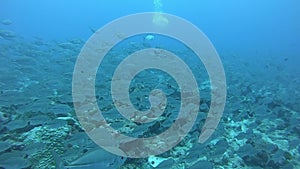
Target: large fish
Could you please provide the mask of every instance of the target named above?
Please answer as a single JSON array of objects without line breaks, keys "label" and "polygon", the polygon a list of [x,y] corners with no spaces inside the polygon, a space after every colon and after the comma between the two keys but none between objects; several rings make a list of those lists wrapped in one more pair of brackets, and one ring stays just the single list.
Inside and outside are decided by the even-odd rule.
[{"label": "large fish", "polygon": [[58,155],[54,152],[52,152],[56,165],[56,169],[116,169],[123,165],[126,160],[126,158],[125,157],[121,157],[110,153],[104,150],[99,148],[88,152],[74,161],[67,165],[64,165],[64,164]]}]

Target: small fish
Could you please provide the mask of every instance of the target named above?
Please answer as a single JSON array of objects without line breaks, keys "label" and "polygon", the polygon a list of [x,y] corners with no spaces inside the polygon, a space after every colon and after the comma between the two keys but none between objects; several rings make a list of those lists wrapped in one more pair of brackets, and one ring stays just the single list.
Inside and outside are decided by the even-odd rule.
[{"label": "small fish", "polygon": [[89,27],[90,31],[93,33],[95,33],[97,30],[91,27]]},{"label": "small fish", "polygon": [[150,34],[145,37],[143,38],[146,40],[154,40],[155,37],[153,37],[155,36]]}]

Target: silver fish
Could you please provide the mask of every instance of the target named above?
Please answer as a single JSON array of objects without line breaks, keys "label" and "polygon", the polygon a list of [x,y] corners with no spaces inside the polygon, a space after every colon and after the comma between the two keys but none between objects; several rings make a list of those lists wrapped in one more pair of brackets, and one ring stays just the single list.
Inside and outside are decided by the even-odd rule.
[{"label": "silver fish", "polygon": [[98,148],[98,149],[93,150],[86,153],[85,154],[74,161],[67,165],[64,165],[62,161],[59,157],[55,152],[52,153],[56,163],[56,168],[59,169],[100,169],[98,168],[105,169],[116,169],[123,165],[126,160],[126,158],[125,157],[121,157],[110,153],[102,149]]}]

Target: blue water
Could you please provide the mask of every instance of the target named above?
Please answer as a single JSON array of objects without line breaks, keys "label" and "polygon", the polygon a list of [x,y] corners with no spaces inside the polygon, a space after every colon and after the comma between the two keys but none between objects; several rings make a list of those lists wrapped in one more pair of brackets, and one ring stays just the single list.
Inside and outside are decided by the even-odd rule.
[{"label": "blue water", "polygon": [[[55,0],[41,1],[36,0],[22,1],[0,1],[0,168],[120,168],[124,169],[133,168],[249,168],[300,168],[300,125],[300,90],[300,67],[300,2],[296,0],[252,1],[200,1],[166,0],[156,1],[163,5],[158,9],[152,0],[140,1],[136,0],[86,1]],[[101,111],[106,112],[105,119],[115,129],[126,135],[139,138],[155,136],[167,130],[177,118],[181,102],[180,88],[173,77],[159,70],[151,69],[139,73],[129,85],[130,100],[136,110],[144,111],[150,108],[149,95],[152,90],[158,88],[166,93],[167,101],[166,109],[158,120],[144,124],[133,122],[119,114],[109,93],[112,75],[119,64],[129,55],[139,50],[150,48],[165,49],[179,56],[190,68],[193,73],[200,75],[196,77],[201,98],[198,116],[194,125],[186,137],[173,148],[155,157],[161,158],[163,162],[154,161],[154,157],[143,158],[128,158],[115,155],[104,151],[87,136],[75,113],[72,95],[72,79],[76,60],[88,39],[100,28],[121,17],[137,13],[155,11],[168,13],[185,19],[200,29],[210,40],[218,53],[223,65],[226,77],[227,93],[225,108],[220,122],[214,134],[203,144],[197,142],[211,103],[211,88],[208,74],[203,64],[190,48],[171,38],[155,34],[153,39],[147,39],[148,34],[142,34],[126,39],[110,50],[97,71],[95,92],[98,105]],[[143,23],[137,23],[129,26],[138,26]]]}]

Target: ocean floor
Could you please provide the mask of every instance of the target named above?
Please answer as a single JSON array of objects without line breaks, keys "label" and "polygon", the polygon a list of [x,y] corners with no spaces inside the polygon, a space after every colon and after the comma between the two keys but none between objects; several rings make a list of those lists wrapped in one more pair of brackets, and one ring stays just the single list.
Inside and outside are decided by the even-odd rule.
[{"label": "ocean floor", "polygon": [[[72,78],[74,66],[77,56],[86,41],[79,39],[71,39],[63,42],[53,41],[45,41],[39,37],[29,41],[22,38],[10,31],[0,30],[0,159],[0,168],[10,169],[21,168],[85,168],[112,168],[131,169],[135,168],[148,169],[156,168],[163,169],[188,169],[214,168],[218,169],[245,168],[276,168],[285,169],[300,168],[300,79],[296,76],[285,71],[285,62],[289,61],[283,58],[281,63],[267,56],[256,62],[231,54],[219,53],[226,73],[227,83],[227,98],[225,110],[217,129],[211,138],[203,144],[198,143],[198,137],[210,106],[210,87],[209,80],[205,76],[197,79],[201,98],[199,114],[195,124],[185,139],[172,149],[160,155],[152,156],[148,158],[134,159],[116,156],[101,149],[87,136],[79,123],[75,113],[72,98]],[[109,89],[110,78],[118,61],[132,50],[141,48],[140,44],[130,43],[125,51],[112,51],[108,58],[104,67],[100,69],[96,86],[96,93],[100,110],[107,112],[106,119],[114,128],[119,129],[122,133],[137,137],[148,137],[161,133],[170,126],[178,113],[180,102],[180,91],[174,80],[167,74],[153,70],[143,72],[132,82],[130,90],[131,100],[135,107],[141,110],[149,108],[147,94],[157,86],[167,93],[168,104],[162,117],[158,121],[144,124],[137,124],[124,119],[116,110],[110,97],[102,94]],[[206,73],[200,64],[191,66],[195,72]],[[184,57],[190,54],[176,47],[176,51]]]}]

